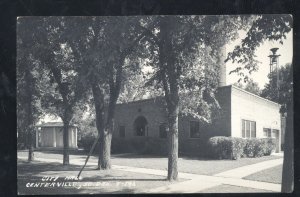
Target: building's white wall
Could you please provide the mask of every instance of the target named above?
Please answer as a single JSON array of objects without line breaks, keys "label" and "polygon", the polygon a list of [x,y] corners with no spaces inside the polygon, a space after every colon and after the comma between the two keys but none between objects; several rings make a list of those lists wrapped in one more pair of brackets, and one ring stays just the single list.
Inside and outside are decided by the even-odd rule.
[{"label": "building's white wall", "polygon": [[60,148],[64,147],[63,146],[63,128],[62,127],[58,127],[56,130],[56,146]]},{"label": "building's white wall", "polygon": [[[63,128],[61,127],[55,127],[55,136],[53,130],[54,127],[43,127],[41,133],[41,147],[52,147],[63,148]],[[77,148],[77,136],[76,128],[72,127],[70,128],[69,129],[69,147],[72,148]]]},{"label": "building's white wall", "polygon": [[280,107],[278,104],[271,102],[247,93],[236,88],[232,86],[231,107],[231,126],[232,124],[231,131],[233,137],[242,137],[242,125],[241,120],[244,119],[254,121],[256,122],[256,137],[261,138],[263,137],[263,128],[268,128],[281,130]]},{"label": "building's white wall", "polygon": [[52,127],[46,127],[42,129],[41,134],[41,146],[44,147],[53,147],[54,140],[53,129]]}]

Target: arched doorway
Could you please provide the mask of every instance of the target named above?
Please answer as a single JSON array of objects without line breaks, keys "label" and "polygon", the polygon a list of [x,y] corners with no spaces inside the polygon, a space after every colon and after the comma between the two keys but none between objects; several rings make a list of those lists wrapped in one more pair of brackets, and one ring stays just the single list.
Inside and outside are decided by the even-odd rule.
[{"label": "arched doorway", "polygon": [[136,136],[145,136],[146,134],[146,127],[148,123],[147,124],[147,119],[143,116],[139,116],[139,118],[138,116],[134,122],[134,128]]}]

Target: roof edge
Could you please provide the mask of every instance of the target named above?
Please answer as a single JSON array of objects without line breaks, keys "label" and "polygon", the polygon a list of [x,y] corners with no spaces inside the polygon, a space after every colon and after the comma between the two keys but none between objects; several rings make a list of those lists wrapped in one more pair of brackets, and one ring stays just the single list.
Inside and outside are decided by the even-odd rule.
[{"label": "roof edge", "polygon": [[[238,87],[234,85],[228,85],[228,87],[232,86],[231,87],[240,91],[248,94],[260,99],[276,105],[280,107],[282,106],[280,104],[270,100],[262,97],[250,92]],[[227,87],[226,85],[225,87]]]}]

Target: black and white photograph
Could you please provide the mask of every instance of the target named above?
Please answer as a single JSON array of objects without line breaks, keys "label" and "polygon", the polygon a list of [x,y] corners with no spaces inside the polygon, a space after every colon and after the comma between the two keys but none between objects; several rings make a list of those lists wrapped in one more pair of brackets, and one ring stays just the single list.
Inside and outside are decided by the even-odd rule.
[{"label": "black and white photograph", "polygon": [[294,188],[293,67],[293,16],[288,14],[253,14],[249,15],[144,15],[122,16],[20,16],[16,18],[17,140],[17,195],[100,194],[246,193],[292,193]]}]

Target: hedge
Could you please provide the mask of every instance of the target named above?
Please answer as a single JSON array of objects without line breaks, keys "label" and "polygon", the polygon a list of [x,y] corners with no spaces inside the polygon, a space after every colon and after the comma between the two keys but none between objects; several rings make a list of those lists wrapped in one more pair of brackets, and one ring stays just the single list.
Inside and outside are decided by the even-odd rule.
[{"label": "hedge", "polygon": [[220,136],[216,136],[209,139],[208,143],[210,148],[210,152],[213,157],[219,159],[231,159],[235,160],[240,158],[241,157],[260,157],[265,155],[270,155],[275,148],[276,147],[276,143],[274,138],[261,138],[263,139],[255,138],[247,139],[231,137]]},{"label": "hedge", "polygon": [[265,148],[264,155],[270,155],[276,148],[276,139],[272,138],[265,138],[263,139],[266,144],[265,143]]},{"label": "hedge", "polygon": [[260,139],[254,138],[250,139],[246,139],[246,144],[244,148],[244,155],[248,157],[260,157],[264,155],[265,145],[264,141]]},{"label": "hedge", "polygon": [[265,156],[269,155],[275,150],[276,146],[276,142],[274,138],[263,138],[259,139],[255,138],[251,138],[253,139],[247,139],[246,145],[244,148],[244,154],[248,157],[260,157],[265,155]]},{"label": "hedge", "polygon": [[240,138],[228,137],[221,136],[218,136],[210,138],[208,143],[210,148],[210,150],[214,157],[218,158],[219,159],[234,159],[234,160],[238,159],[242,156],[245,144],[245,143],[244,139]]}]

